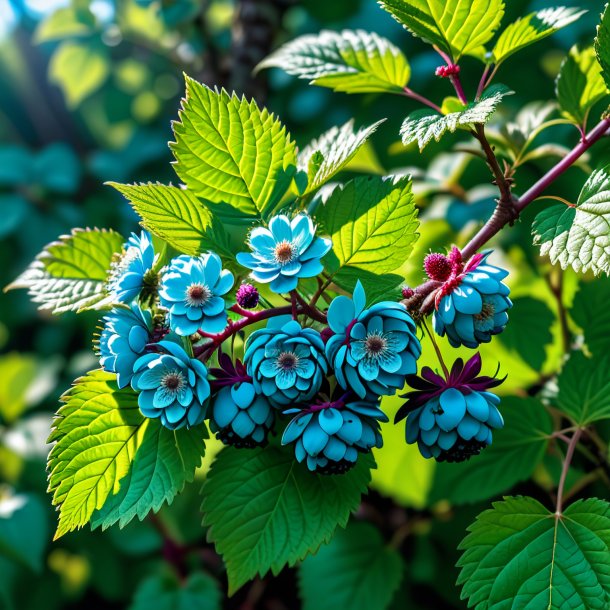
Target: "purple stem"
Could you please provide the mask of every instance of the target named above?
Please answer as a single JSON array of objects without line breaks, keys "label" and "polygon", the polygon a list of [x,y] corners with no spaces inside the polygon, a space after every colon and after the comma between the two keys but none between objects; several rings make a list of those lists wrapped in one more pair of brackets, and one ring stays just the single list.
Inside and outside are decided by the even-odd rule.
[{"label": "purple stem", "polygon": [[419,102],[429,107],[442,114],[442,110],[440,107],[430,100],[421,95],[416,93],[407,87],[404,87],[403,89],[406,96]]},{"label": "purple stem", "polygon": [[491,64],[487,64],[485,68],[478,86],[475,99],[478,101],[480,98],[485,88],[487,81],[488,76],[491,68]]},{"label": "purple stem", "polygon": [[459,99],[464,105],[468,105],[468,100],[464,92],[459,75],[460,74],[455,74],[449,77],[453,85],[457,95]]}]

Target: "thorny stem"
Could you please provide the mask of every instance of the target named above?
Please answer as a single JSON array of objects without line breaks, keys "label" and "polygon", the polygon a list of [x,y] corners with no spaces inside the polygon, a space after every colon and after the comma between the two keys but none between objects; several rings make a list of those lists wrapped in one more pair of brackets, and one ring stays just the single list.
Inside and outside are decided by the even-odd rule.
[{"label": "thorny stem", "polygon": [[564,494],[565,484],[568,472],[577,446],[583,431],[583,430],[579,428],[574,433],[570,440],[564,461],[557,492],[556,510],[555,514],[556,518],[561,517],[563,508]]}]

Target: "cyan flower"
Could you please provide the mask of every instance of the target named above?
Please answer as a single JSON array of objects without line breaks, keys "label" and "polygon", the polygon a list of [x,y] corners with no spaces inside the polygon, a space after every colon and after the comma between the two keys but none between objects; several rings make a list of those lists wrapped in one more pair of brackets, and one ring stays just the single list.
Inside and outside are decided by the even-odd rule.
[{"label": "cyan flower", "polygon": [[234,365],[228,354],[221,354],[219,358],[220,368],[210,369],[210,374],[216,378],[212,382],[213,389],[220,388],[212,400],[210,419],[210,428],[223,443],[242,448],[250,448],[266,444],[268,433],[275,421],[275,410],[266,398],[257,394],[249,376],[243,364],[237,359]]},{"label": "cyan flower", "polygon": [[309,470],[325,474],[337,474],[345,472],[355,465],[359,452],[367,453],[374,447],[380,448],[383,444],[379,428],[379,421],[389,421],[379,407],[379,402],[369,402],[350,399],[346,396],[336,401],[318,403],[302,410],[292,408],[285,413],[297,413],[285,429],[282,439],[282,444],[295,443],[295,456],[299,462],[306,461]]},{"label": "cyan flower", "polygon": [[476,255],[441,287],[437,296],[437,306],[433,316],[434,331],[441,336],[447,335],[450,344],[454,347],[462,345],[474,349],[482,343],[490,342],[492,336],[501,333],[508,321],[507,310],[513,305],[508,296],[511,290],[501,281],[508,275],[507,271],[486,263],[486,261],[491,251]]},{"label": "cyan flower", "polygon": [[149,353],[140,357],[134,364],[134,375],[131,382],[133,389],[139,392],[138,403],[142,414],[149,418],[160,418],[161,423],[171,430],[198,425],[205,419],[210,393],[210,386],[207,378],[208,372],[205,366],[199,360],[189,357],[182,347],[171,341],[160,341],[157,345],[158,353]]},{"label": "cyan flower", "polygon": [[125,251],[112,271],[108,288],[114,299],[120,302],[128,303],[138,298],[151,274],[156,258],[150,234],[146,231],[142,231],[139,238],[134,232],[123,247]]},{"label": "cyan flower", "polygon": [[281,407],[311,400],[319,390],[328,370],[328,366],[324,353],[324,344],[319,332],[313,329],[302,328],[299,323],[288,316],[279,316],[270,320],[265,328],[253,332],[247,340],[244,361],[257,393],[265,395],[274,406]]},{"label": "cyan flower", "polygon": [[407,382],[415,390],[406,394],[407,401],[397,413],[396,422],[407,417],[406,430],[406,439],[409,444],[417,443],[421,454],[426,458],[434,457],[437,461],[458,462],[467,460],[492,442],[492,429],[503,428],[503,419],[497,408],[501,400],[488,390],[501,384],[504,380],[479,375],[481,368],[481,359],[478,353],[465,364],[461,359],[456,360],[447,379],[443,379],[428,367],[423,367],[421,377],[414,375],[407,378]]},{"label": "cyan flower", "polygon": [[353,391],[361,398],[367,398],[371,395],[390,395],[404,386],[406,375],[413,374],[417,369],[417,360],[421,353],[421,345],[416,336],[416,325],[404,306],[396,302],[380,302],[365,310],[366,298],[361,282],[357,282],[352,299],[341,295],[333,299],[328,311],[328,324],[333,333],[326,344],[326,355],[334,371],[337,381],[342,388]]},{"label": "cyan flower", "polygon": [[118,388],[124,388],[129,384],[133,375],[133,366],[137,359],[145,352],[146,346],[151,341],[152,327],[152,316],[150,312],[134,304],[130,309],[115,308],[102,319],[104,325],[99,338],[100,363],[103,369],[108,372],[116,373]]},{"label": "cyan flower", "polygon": [[315,227],[310,217],[305,214],[299,214],[291,221],[286,215],[279,215],[272,218],[269,223],[269,229],[261,227],[256,228],[250,233],[249,242],[252,253],[239,253],[236,258],[241,265],[252,270],[250,276],[257,282],[270,283],[270,289],[276,293],[285,293],[295,289],[299,278],[315,277],[323,271],[323,266],[320,260],[330,249],[333,243],[328,239],[315,236]]},{"label": "cyan flower", "polygon": [[173,259],[168,268],[163,274],[159,296],[161,305],[169,310],[169,327],[180,336],[188,336],[200,330],[210,333],[222,332],[228,322],[223,296],[233,287],[234,278],[231,272],[223,269],[220,257],[214,253],[209,253],[198,258],[183,255]]}]

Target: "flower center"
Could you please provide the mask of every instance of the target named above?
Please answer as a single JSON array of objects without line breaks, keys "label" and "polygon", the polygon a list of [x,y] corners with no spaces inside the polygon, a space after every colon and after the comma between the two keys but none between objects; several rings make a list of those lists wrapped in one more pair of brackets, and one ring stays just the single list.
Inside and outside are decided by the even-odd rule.
[{"label": "flower center", "polygon": [[293,244],[285,240],[284,240],[276,244],[274,251],[274,257],[276,262],[282,265],[286,264],[292,261],[294,256],[294,248]]},{"label": "flower center", "polygon": [[177,371],[172,371],[167,373],[162,377],[161,382],[161,386],[172,392],[177,392],[183,388],[184,384],[184,378],[181,372]]},{"label": "flower center", "polygon": [[203,305],[212,297],[212,293],[208,286],[203,284],[191,284],[186,291],[186,300],[188,305],[194,307],[198,307]]},{"label": "flower center", "polygon": [[373,358],[380,358],[387,350],[388,343],[386,338],[381,333],[369,333],[364,341],[364,348],[368,357]]},{"label": "flower center", "polygon": [[495,309],[492,303],[484,302],[480,313],[474,315],[475,320],[480,321],[485,321],[494,316],[495,312]]},{"label": "flower center", "polygon": [[297,367],[299,359],[297,355],[291,352],[281,352],[278,357],[276,363],[277,367],[285,371],[295,370]]}]

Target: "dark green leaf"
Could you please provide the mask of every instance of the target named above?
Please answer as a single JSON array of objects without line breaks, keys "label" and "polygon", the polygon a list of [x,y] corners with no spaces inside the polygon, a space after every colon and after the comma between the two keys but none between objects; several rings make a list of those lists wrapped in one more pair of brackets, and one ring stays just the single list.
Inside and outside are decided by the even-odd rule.
[{"label": "dark green leaf", "polygon": [[583,331],[586,344],[590,352],[597,357],[601,357],[610,352],[610,282],[605,278],[581,284],[574,300],[570,315]]},{"label": "dark green leaf", "polygon": [[602,69],[602,75],[609,90],[610,88],[610,5],[607,3],[602,15],[601,22],[597,30],[597,35],[595,39],[595,49],[599,63]]}]

